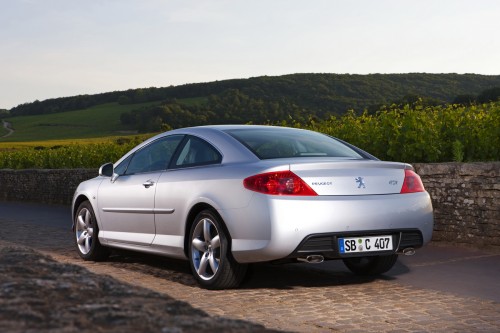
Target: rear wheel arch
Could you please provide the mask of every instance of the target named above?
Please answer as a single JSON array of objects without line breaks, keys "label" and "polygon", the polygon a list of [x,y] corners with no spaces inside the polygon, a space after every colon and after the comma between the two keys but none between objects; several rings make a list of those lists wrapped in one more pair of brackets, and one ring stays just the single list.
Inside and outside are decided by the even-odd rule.
[{"label": "rear wheel arch", "polygon": [[229,253],[231,253],[232,243],[232,239],[224,220],[215,208],[209,204],[205,203],[198,203],[192,207],[186,219],[185,225],[184,236],[184,251],[185,255],[189,258],[189,234],[192,226],[195,221],[196,216],[201,212],[205,210],[210,210],[221,222],[223,230],[228,237],[229,247]]},{"label": "rear wheel arch", "polygon": [[230,246],[230,238],[227,232],[227,227],[224,223],[219,214],[211,208],[200,211],[194,218],[189,231],[188,238],[188,258],[192,273],[195,278],[202,287],[209,289],[218,289],[237,288],[243,280],[247,271],[248,265],[237,263],[231,253]]}]

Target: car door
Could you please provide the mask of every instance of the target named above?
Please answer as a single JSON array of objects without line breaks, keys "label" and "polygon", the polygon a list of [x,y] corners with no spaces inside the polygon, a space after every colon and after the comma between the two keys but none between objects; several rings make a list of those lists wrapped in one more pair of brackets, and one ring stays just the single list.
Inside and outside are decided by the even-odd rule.
[{"label": "car door", "polygon": [[154,200],[158,180],[161,174],[167,167],[177,147],[182,140],[182,134],[160,138],[139,150],[118,165],[115,169],[116,176],[102,182],[98,190],[98,203],[99,217],[102,224],[100,238],[109,243],[115,242],[142,245],[151,245],[155,235],[155,224],[154,215],[155,211]]},{"label": "car door", "polygon": [[197,200],[200,192],[200,187],[204,187],[203,183],[210,181],[210,170],[219,166],[222,160],[222,154],[213,146],[203,139],[192,136],[186,136],[170,163],[169,169],[162,174],[159,179],[155,199],[156,215],[155,213],[156,235],[153,245],[162,248],[163,253],[180,258],[184,257],[183,247],[186,215],[192,203]]}]

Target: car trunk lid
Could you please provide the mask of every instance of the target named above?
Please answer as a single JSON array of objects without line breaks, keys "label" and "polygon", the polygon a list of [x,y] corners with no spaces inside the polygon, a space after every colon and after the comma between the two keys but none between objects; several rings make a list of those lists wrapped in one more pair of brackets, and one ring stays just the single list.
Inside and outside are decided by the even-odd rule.
[{"label": "car trunk lid", "polygon": [[298,176],[305,182],[319,195],[380,195],[400,193],[405,176],[404,170],[411,167],[402,163],[375,161],[350,161],[316,162],[312,163],[300,162],[290,164],[290,170]]}]

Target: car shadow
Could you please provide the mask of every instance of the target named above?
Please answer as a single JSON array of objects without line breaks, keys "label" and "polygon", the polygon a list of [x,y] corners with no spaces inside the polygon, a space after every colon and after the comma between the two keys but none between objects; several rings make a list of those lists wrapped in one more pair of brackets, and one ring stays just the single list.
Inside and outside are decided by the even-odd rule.
[{"label": "car shadow", "polygon": [[406,265],[399,260],[398,260],[392,269],[388,272],[384,276],[391,280],[397,279],[397,276],[407,274],[411,272],[411,268]]},{"label": "car shadow", "polygon": [[309,288],[324,287],[341,286],[355,284],[363,284],[373,282],[377,278],[369,277],[357,276],[347,271],[334,271],[336,272],[322,270],[318,268],[312,268],[307,264],[286,264],[282,265],[262,264],[255,264],[250,267],[250,271],[239,289],[291,289],[299,287]]},{"label": "car shadow", "polygon": [[[398,275],[410,273],[410,268],[398,261],[392,270],[385,274],[377,276],[359,276],[352,273],[338,259],[318,264],[308,264],[304,263],[292,264],[281,264],[263,263],[249,265],[247,275],[238,289],[291,289],[299,287],[311,288],[366,284],[378,280],[390,281],[396,280]],[[190,286],[199,288],[198,284],[192,275],[188,262],[150,254],[143,254],[122,250],[115,250],[106,263],[112,266],[134,271]]]},{"label": "car shadow", "polygon": [[334,260],[318,264],[304,264],[306,263],[277,265],[269,264],[256,264],[251,266],[249,274],[245,279],[240,288],[245,289],[257,289],[261,288],[282,289],[289,289],[299,287],[304,287],[309,288],[367,284],[379,280],[389,281],[396,280],[398,275],[406,274],[411,271],[407,266],[399,262],[387,273],[376,276],[359,276],[349,271],[340,260]]},{"label": "car shadow", "polygon": [[116,267],[145,274],[190,286],[195,286],[198,284],[191,273],[188,261],[169,258],[157,255],[140,253],[124,250],[113,249],[110,257],[106,260],[106,264]]}]

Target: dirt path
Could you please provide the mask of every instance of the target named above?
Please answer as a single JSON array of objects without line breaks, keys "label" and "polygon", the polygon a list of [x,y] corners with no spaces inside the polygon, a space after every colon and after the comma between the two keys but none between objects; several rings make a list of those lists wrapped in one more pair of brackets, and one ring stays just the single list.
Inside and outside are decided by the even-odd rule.
[{"label": "dirt path", "polygon": [[14,132],[14,131],[11,126],[11,123],[6,121],[2,120],[3,126],[8,132],[8,133],[0,137],[1,138],[3,138],[11,136]]}]

